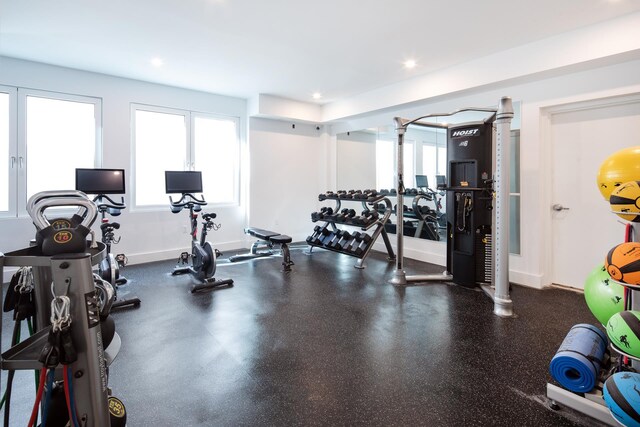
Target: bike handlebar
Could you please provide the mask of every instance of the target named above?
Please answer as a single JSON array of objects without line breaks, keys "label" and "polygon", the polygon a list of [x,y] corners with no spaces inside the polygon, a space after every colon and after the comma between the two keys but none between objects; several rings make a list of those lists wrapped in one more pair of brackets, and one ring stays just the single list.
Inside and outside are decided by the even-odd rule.
[{"label": "bike handlebar", "polygon": [[122,210],[126,208],[126,204],[124,202],[124,197],[121,197],[121,201],[117,202],[112,199],[106,195],[102,194],[98,194],[93,200],[99,210],[110,209]]},{"label": "bike handlebar", "polygon": [[207,203],[204,198],[204,195],[200,200],[194,195],[190,193],[183,193],[181,197],[178,201],[174,202],[171,196],[169,196],[171,208],[179,208],[188,207],[191,205],[205,206]]}]

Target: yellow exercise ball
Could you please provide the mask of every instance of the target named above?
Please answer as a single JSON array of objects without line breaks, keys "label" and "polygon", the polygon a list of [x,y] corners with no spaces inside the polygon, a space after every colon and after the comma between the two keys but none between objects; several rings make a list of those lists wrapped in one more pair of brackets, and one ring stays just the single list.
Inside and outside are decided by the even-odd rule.
[{"label": "yellow exercise ball", "polygon": [[631,181],[636,181],[640,180],[640,146],[634,146],[618,151],[611,155],[602,163],[598,172],[597,179],[598,188],[605,199],[608,201],[613,190],[622,184]]},{"label": "yellow exercise ball", "polygon": [[614,189],[611,193],[609,200],[611,210],[623,219],[627,221],[636,222],[640,222],[640,181],[631,181],[622,184]]}]

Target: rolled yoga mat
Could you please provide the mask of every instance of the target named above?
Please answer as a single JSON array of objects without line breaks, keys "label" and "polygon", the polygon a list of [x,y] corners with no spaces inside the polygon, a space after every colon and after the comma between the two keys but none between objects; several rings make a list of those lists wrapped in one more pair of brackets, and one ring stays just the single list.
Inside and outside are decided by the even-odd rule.
[{"label": "rolled yoga mat", "polygon": [[550,372],[553,378],[563,387],[573,392],[583,393],[591,391],[595,387],[608,343],[606,334],[596,327],[588,324],[577,324],[571,328],[552,360],[550,364]]}]

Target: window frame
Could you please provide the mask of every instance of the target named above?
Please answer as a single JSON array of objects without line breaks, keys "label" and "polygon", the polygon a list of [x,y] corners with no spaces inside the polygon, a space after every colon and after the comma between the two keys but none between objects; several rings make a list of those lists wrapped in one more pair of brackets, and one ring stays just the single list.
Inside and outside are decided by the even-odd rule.
[{"label": "window frame", "polygon": [[240,124],[240,118],[226,115],[193,111],[190,111],[190,126],[189,131],[190,135],[189,142],[188,161],[190,164],[190,170],[194,170],[195,164],[193,157],[196,153],[195,144],[195,122],[197,118],[202,118],[233,122],[235,127],[235,162],[233,166],[233,188],[234,200],[227,202],[211,202],[210,205],[218,207],[236,207],[240,205],[240,184],[241,162]]},{"label": "window frame", "polygon": [[17,206],[18,192],[18,176],[21,172],[20,164],[21,160],[18,154],[17,131],[17,100],[18,92],[16,87],[6,86],[0,85],[0,92],[8,94],[9,98],[8,119],[8,155],[7,159],[8,163],[8,180],[7,185],[8,207],[7,211],[0,211],[0,218],[16,218],[18,210]]},{"label": "window frame", "polygon": [[0,86],[0,92],[9,93],[10,97],[9,117],[10,121],[9,126],[10,132],[9,143],[10,147],[8,160],[11,162],[9,172],[9,208],[7,212],[0,212],[0,218],[29,218],[26,209],[27,201],[27,175],[29,159],[27,157],[27,100],[29,96],[45,99],[92,104],[94,109],[94,124],[95,128],[94,149],[94,157],[93,161],[94,167],[101,167],[103,159],[102,116],[102,98],[97,97],[10,86]]},{"label": "window frame", "polygon": [[186,161],[183,165],[183,170],[188,171],[194,170],[195,162],[193,158],[195,151],[195,118],[206,118],[210,119],[232,121],[235,126],[236,159],[234,169],[233,185],[234,189],[234,200],[230,202],[214,202],[208,201],[208,206],[223,207],[235,207],[240,206],[241,158],[242,151],[240,121],[240,117],[216,113],[182,109],[153,105],[138,103],[130,103],[130,117],[131,125],[130,129],[131,147],[131,185],[129,189],[131,196],[131,211],[157,211],[166,209],[168,204],[140,205],[136,204],[137,180],[137,171],[136,162],[137,156],[136,133],[136,111],[142,111],[177,115],[183,117],[185,121],[186,142],[185,151]]}]

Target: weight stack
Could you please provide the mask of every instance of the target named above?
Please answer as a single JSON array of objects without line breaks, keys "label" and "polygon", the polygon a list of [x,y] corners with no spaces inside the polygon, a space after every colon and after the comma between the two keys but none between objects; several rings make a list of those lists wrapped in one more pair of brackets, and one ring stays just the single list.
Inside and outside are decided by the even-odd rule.
[{"label": "weight stack", "polygon": [[492,283],[492,245],[492,236],[490,232],[490,228],[485,226],[476,230],[475,246],[476,266],[476,281],[480,283]]}]

